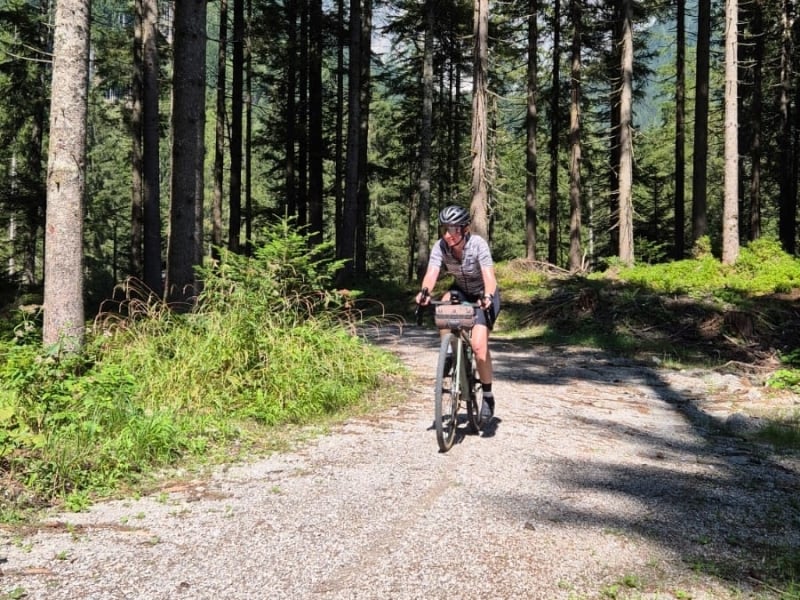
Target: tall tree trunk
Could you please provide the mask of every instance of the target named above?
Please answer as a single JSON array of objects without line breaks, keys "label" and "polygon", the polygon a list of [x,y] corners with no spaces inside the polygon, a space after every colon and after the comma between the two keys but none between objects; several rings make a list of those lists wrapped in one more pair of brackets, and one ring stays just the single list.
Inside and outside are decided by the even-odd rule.
[{"label": "tall tree trunk", "polygon": [[739,233],[738,214],[739,192],[738,127],[738,71],[737,42],[738,0],[726,0],[725,9],[725,95],[724,154],[725,160],[723,222],[722,240],[723,238],[722,257],[723,264],[731,265],[735,263],[739,253]]},{"label": "tall tree trunk", "polygon": [[158,8],[158,0],[144,0],[143,29],[143,120],[142,135],[144,152],[143,157],[143,165],[144,279],[145,284],[159,297],[163,295],[162,242],[162,225],[160,191],[161,164],[160,157],[160,89],[159,82],[160,66],[158,46],[159,33],[158,26],[159,17]]},{"label": "tall tree trunk", "polygon": [[202,213],[204,182],[203,174],[205,109],[206,0],[183,0],[175,4],[174,25],[174,66],[172,112],[172,194],[170,210],[170,229],[168,245],[166,295],[169,302],[178,304],[175,308],[184,309],[193,303],[198,291],[194,268],[200,263],[202,255]]},{"label": "tall tree trunk", "polygon": [[558,212],[558,165],[560,118],[560,68],[561,0],[554,0],[553,33],[553,48],[552,81],[550,103],[550,121],[551,125],[549,147],[550,155],[549,192],[548,239],[548,261],[552,264],[558,264],[559,223]]},{"label": "tall tree trunk", "polygon": [[86,148],[89,72],[90,0],[61,0],[56,4],[54,39],[50,121],[50,144],[48,153],[43,342],[46,345],[61,344],[64,351],[75,352],[81,349],[84,341],[83,256],[83,241],[84,197],[86,181]]},{"label": "tall tree trunk", "polygon": [[528,38],[527,87],[526,142],[526,193],[525,206],[526,238],[526,259],[531,260],[536,260],[537,226],[537,190],[538,164],[536,136],[538,125],[537,103],[538,89],[537,75],[538,67],[538,28],[537,24],[538,8],[538,0],[530,0],[528,22]]},{"label": "tall tree trunk", "polygon": [[219,258],[219,248],[222,244],[222,212],[224,193],[224,178],[226,107],[227,90],[226,85],[227,55],[227,42],[228,0],[220,0],[219,7],[219,35],[217,65],[215,147],[214,164],[214,191],[212,203],[212,255],[215,259]]},{"label": "tall tree trunk", "polygon": [[633,183],[632,106],[633,98],[633,37],[631,0],[622,0],[623,25],[621,61],[620,127],[620,162],[619,185],[619,257],[623,264],[630,265],[634,264],[633,207],[632,189]]},{"label": "tall tree trunk", "polygon": [[304,227],[308,222],[308,158],[309,154],[308,139],[309,108],[308,87],[309,80],[308,47],[309,36],[308,31],[308,14],[309,4],[308,0],[299,0],[299,58],[297,66],[298,74],[298,108],[297,117],[298,125],[296,132],[298,146],[297,153],[297,224]]},{"label": "tall tree trunk", "polygon": [[611,21],[611,46],[607,64],[609,80],[611,84],[609,95],[610,100],[609,115],[609,140],[608,201],[611,225],[609,229],[609,251],[618,250],[620,245],[619,215],[620,199],[621,123],[621,95],[622,91],[621,68],[623,39],[624,11],[623,0],[615,0],[612,4],[613,12],[613,17]]},{"label": "tall tree trunk", "polygon": [[473,88],[472,111],[472,136],[471,147],[472,165],[471,169],[472,177],[471,191],[472,195],[470,210],[472,217],[472,231],[484,237],[488,237],[488,209],[489,205],[487,176],[488,138],[488,33],[488,0],[474,0],[473,41]]},{"label": "tall tree trunk", "polygon": [[132,172],[131,201],[130,265],[130,273],[138,278],[143,278],[143,236],[144,226],[143,203],[143,151],[142,126],[143,110],[142,106],[143,86],[143,38],[144,0],[135,0],[133,4],[133,41],[130,128],[132,146],[131,153]]},{"label": "tall tree trunk", "polygon": [[692,211],[692,242],[695,243],[701,237],[707,234],[707,191],[706,187],[707,173],[708,141],[709,83],[710,48],[711,27],[710,22],[710,0],[698,0],[698,14],[695,101],[695,116],[693,162]]},{"label": "tall tree trunk", "polygon": [[230,217],[229,246],[234,251],[239,252],[241,248],[241,219],[242,173],[243,151],[242,145],[243,127],[244,65],[244,47],[245,37],[244,0],[233,0],[232,61],[231,96],[230,169]]},{"label": "tall tree trunk", "polygon": [[368,158],[369,121],[371,97],[371,48],[372,26],[372,0],[365,0],[363,6],[360,57],[361,76],[360,81],[360,118],[359,133],[361,140],[359,144],[359,159],[358,208],[358,218],[356,238],[356,274],[362,276],[367,273],[368,226],[368,218],[370,210],[370,200],[368,182],[369,171]]},{"label": "tall tree trunk", "polygon": [[674,210],[674,239],[673,258],[677,260],[683,259],[685,252],[684,230],[685,224],[685,145],[686,135],[685,112],[685,97],[686,93],[685,76],[685,51],[686,47],[685,30],[685,0],[677,0],[676,67],[675,104],[675,172],[674,183],[675,187]]},{"label": "tall tree trunk", "polygon": [[433,41],[435,22],[434,0],[425,0],[425,24],[423,50],[423,72],[422,76],[423,92],[422,115],[420,131],[420,140],[419,195],[419,203],[417,213],[417,224],[416,243],[417,247],[416,272],[418,280],[421,281],[426,269],[429,257],[430,236],[431,188],[433,101],[434,84],[433,55]]},{"label": "tall tree trunk", "polygon": [[571,83],[570,122],[569,144],[570,148],[570,165],[569,169],[570,189],[570,240],[569,259],[570,271],[575,272],[582,268],[581,235],[581,136],[580,124],[581,76],[581,58],[582,0],[570,0],[570,11],[573,29],[571,64]]},{"label": "tall tree trunk", "polygon": [[297,111],[296,93],[297,89],[298,42],[297,37],[297,0],[286,0],[286,25],[287,29],[286,92],[285,123],[286,130],[285,145],[285,193],[286,210],[289,216],[297,216],[297,183],[296,179],[297,169],[296,161]]},{"label": "tall tree trunk", "polygon": [[345,39],[344,34],[344,6],[345,0],[337,0],[337,20],[338,24],[337,49],[336,94],[336,110],[334,142],[334,214],[336,249],[336,256],[343,256],[342,242],[343,238],[342,228],[343,220],[344,192],[343,184],[345,179],[344,156],[344,81],[345,77],[344,58]]},{"label": "tall tree trunk", "polygon": [[322,0],[310,0],[309,4],[310,20],[309,89],[309,207],[310,230],[312,235],[311,242],[317,244],[323,241],[324,226],[323,211],[323,165],[324,143],[322,124],[323,101],[322,94],[322,54],[323,50],[322,29]]},{"label": "tall tree trunk", "polygon": [[794,18],[792,0],[784,0],[782,4],[782,20],[783,40],[781,56],[779,104],[781,119],[779,137],[780,152],[779,157],[780,170],[779,235],[782,247],[787,253],[794,254],[796,247],[796,224],[797,202],[794,181],[794,159],[793,128],[791,104],[791,93],[793,73],[793,42]]},{"label": "tall tree trunk", "polygon": [[764,38],[765,34],[763,26],[763,0],[755,0],[753,7],[753,39],[754,46],[753,69],[753,95],[751,116],[752,139],[750,144],[751,174],[749,192],[749,218],[747,236],[750,241],[761,238],[761,127],[763,96],[762,92],[764,52],[765,45]]},{"label": "tall tree trunk", "polygon": [[359,170],[360,145],[362,141],[360,134],[361,118],[361,75],[362,71],[360,66],[362,37],[361,32],[361,24],[362,18],[360,0],[350,0],[350,32],[348,58],[348,124],[345,166],[345,189],[343,206],[341,236],[338,258],[347,261],[339,279],[340,284],[351,281],[355,273],[356,243],[359,191],[358,187],[361,181]]},{"label": "tall tree trunk", "polygon": [[251,41],[252,21],[252,0],[247,0],[247,15],[245,41],[245,71],[246,77],[245,82],[246,90],[244,102],[245,106],[245,156],[244,160],[245,164],[244,188],[245,192],[245,238],[247,242],[247,252],[248,256],[252,254],[252,227],[253,221],[252,198],[252,45]]}]

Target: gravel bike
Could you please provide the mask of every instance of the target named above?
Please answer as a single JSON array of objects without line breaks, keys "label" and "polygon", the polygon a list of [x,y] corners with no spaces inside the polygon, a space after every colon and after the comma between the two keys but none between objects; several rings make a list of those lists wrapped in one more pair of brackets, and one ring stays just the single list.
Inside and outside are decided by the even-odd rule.
[{"label": "gravel bike", "polygon": [[[451,292],[451,299],[447,301],[430,301],[429,305],[433,306],[435,323],[438,328],[446,332],[442,334],[437,366],[434,399],[434,422],[438,444],[441,452],[447,452],[454,443],[459,422],[458,417],[461,406],[465,405],[467,413],[467,427],[471,433],[478,433],[482,424],[480,415],[481,385],[477,370],[477,364],[471,344],[471,332],[475,322],[475,309],[480,305],[462,300],[457,294]],[[421,324],[423,306],[418,306],[417,311],[417,323]],[[423,290],[423,296],[427,296],[427,290]]]}]

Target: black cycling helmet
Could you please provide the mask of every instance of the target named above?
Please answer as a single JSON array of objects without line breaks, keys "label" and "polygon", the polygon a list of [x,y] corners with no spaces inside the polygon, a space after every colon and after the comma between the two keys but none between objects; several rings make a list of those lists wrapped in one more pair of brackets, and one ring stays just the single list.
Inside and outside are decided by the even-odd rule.
[{"label": "black cycling helmet", "polygon": [[469,212],[464,208],[454,205],[446,207],[439,212],[439,221],[440,225],[463,226],[469,225],[471,220]]}]

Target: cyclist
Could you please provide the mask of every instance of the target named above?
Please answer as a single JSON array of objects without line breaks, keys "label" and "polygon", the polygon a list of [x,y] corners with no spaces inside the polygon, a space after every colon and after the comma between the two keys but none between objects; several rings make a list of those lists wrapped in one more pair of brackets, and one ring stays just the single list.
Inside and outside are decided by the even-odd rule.
[{"label": "cyclist", "polygon": [[[492,390],[493,373],[491,356],[488,346],[489,333],[494,319],[487,323],[485,310],[496,317],[500,309],[500,297],[495,274],[493,261],[488,243],[484,238],[470,232],[471,217],[468,211],[460,206],[452,205],[440,210],[439,221],[442,237],[432,248],[426,272],[422,281],[422,289],[433,290],[443,266],[454,279],[453,291],[457,292],[467,301],[478,303],[483,310],[476,310],[476,321],[471,338],[483,393],[483,403],[481,409],[481,419],[487,421],[494,415],[495,401]],[[430,303],[430,297],[420,292],[416,297],[417,304],[424,305]],[[452,292],[446,292],[441,299],[448,300]]]}]

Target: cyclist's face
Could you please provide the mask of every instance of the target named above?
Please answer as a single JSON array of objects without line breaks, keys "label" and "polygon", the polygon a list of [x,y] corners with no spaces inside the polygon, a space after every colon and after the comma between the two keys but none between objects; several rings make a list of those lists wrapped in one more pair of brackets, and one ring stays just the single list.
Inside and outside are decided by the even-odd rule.
[{"label": "cyclist's face", "polygon": [[455,226],[449,225],[444,227],[443,227],[444,238],[449,247],[454,247],[460,244],[464,238],[464,226]]}]

